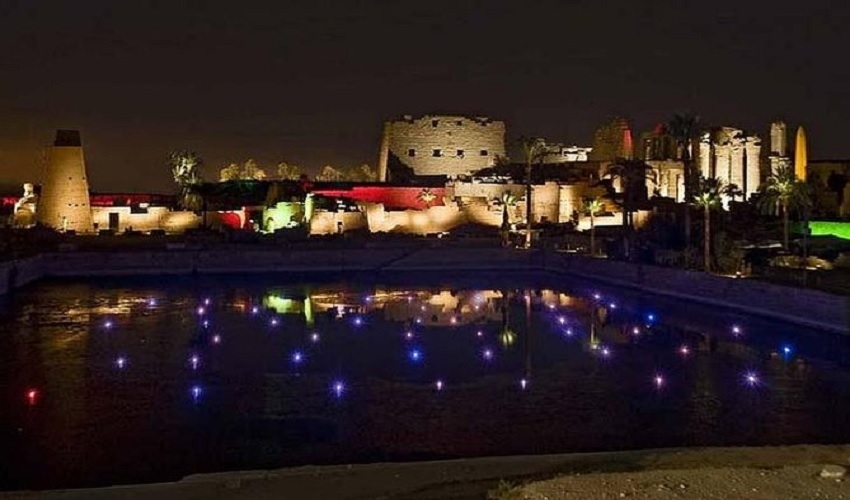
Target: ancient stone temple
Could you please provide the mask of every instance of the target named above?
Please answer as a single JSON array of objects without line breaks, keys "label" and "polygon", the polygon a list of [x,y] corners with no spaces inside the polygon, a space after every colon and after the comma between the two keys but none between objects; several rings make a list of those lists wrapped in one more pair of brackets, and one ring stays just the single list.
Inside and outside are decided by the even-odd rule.
[{"label": "ancient stone temple", "polygon": [[81,233],[89,233],[93,231],[93,226],[85,162],[79,132],[74,130],[58,130],[53,147],[48,148],[47,160],[38,207],[37,219],[41,224],[64,231],[75,231]]},{"label": "ancient stone temple", "polygon": [[786,123],[782,121],[771,122],[770,135],[770,149],[768,157],[771,172],[777,172],[784,168],[788,168],[791,164],[791,160],[788,155],[788,150],[787,127]]},{"label": "ancient stone temple", "polygon": [[428,115],[418,118],[406,115],[402,119],[388,122],[384,126],[378,168],[378,176],[380,181],[390,180],[392,176],[390,165],[399,163],[408,168],[416,175],[446,175],[454,177],[492,166],[496,158],[506,156],[504,122],[492,120],[485,117],[473,117],[450,115]]},{"label": "ancient stone temple", "polygon": [[758,136],[750,135],[739,129],[730,127],[722,127],[706,133],[700,138],[698,161],[701,175],[707,177],[716,177],[723,180],[727,184],[735,184],[743,194],[745,200],[757,191],[761,181],[761,166],[760,161],[761,141]]}]

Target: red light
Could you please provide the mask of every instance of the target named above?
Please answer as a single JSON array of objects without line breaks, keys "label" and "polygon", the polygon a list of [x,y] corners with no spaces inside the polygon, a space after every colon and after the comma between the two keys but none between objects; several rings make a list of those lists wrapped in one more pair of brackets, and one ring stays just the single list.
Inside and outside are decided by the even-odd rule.
[{"label": "red light", "polygon": [[29,405],[35,405],[37,401],[38,396],[39,392],[35,389],[29,389],[26,393],[26,395],[27,401]]}]

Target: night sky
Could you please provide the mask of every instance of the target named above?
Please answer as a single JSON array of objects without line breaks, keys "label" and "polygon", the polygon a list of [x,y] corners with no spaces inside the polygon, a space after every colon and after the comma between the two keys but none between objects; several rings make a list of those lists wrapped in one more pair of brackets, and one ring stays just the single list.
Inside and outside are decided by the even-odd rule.
[{"label": "night sky", "polygon": [[850,116],[850,8],[845,0],[707,2],[684,0],[578,1],[369,1],[345,2],[284,0],[265,3],[245,1],[73,1],[3,0],[0,9],[0,185],[38,179],[39,147],[50,143],[57,127],[82,130],[92,189],[104,191],[173,191],[173,185],[164,160],[171,149],[194,149],[206,160],[208,178],[227,163],[253,158],[263,165],[286,160],[315,173],[323,165],[375,164],[382,120],[400,115],[447,112],[489,116],[507,121],[509,136],[541,135],[550,140],[590,145],[594,129],[617,114],[628,118],[638,133],[682,110],[693,110],[711,125],[737,125],[766,137],[770,120],[781,118],[808,129],[810,158],[850,158],[847,121]]}]

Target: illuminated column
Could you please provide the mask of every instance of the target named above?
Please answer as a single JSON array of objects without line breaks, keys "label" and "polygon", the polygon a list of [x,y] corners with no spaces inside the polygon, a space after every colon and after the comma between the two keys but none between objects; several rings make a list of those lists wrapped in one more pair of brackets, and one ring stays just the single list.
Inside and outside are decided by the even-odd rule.
[{"label": "illuminated column", "polygon": [[700,173],[704,177],[711,177],[711,154],[712,156],[711,139],[710,134],[706,132],[699,141],[699,158],[698,158]]},{"label": "illuminated column", "polygon": [[807,176],[806,174],[807,162],[807,144],[806,135],[803,127],[801,125],[797,130],[795,148],[795,157],[794,168],[795,176],[800,180],[805,181]]},{"label": "illuminated column", "polygon": [[383,128],[378,164],[378,176],[377,180],[380,182],[387,182],[389,151],[389,142],[391,130],[391,122],[385,122]]},{"label": "illuminated column", "polygon": [[730,143],[719,145],[715,145],[714,152],[714,159],[715,163],[713,175],[716,177],[723,180],[728,183],[729,181],[732,162],[732,148]]},{"label": "illuminated column", "polygon": [[623,138],[622,142],[623,144],[623,148],[622,153],[624,158],[629,160],[633,158],[633,143],[631,131],[629,128],[625,127],[623,130]]},{"label": "illuminated column", "polygon": [[729,176],[726,180],[728,184],[734,184],[743,190],[745,182],[745,139],[736,137],[731,139],[729,144],[730,154]]},{"label": "illuminated column", "polygon": [[748,138],[745,144],[746,163],[745,184],[740,187],[744,193],[744,201],[750,198],[750,196],[756,192],[761,182],[761,168],[760,157],[761,143],[758,137],[753,136]]},{"label": "illuminated column", "polygon": [[84,157],[79,132],[72,130],[58,130],[53,147],[48,148],[48,159],[38,207],[38,221],[44,225],[62,230],[73,230],[83,234],[93,232],[93,225]]}]

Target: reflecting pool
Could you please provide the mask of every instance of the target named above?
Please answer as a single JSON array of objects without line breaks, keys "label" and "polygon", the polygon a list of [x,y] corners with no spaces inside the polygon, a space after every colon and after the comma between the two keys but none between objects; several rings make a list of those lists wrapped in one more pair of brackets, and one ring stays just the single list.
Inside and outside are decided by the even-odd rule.
[{"label": "reflecting pool", "polygon": [[551,276],[474,276],[324,279],[171,279],[44,283],[22,291],[0,304],[0,485],[3,489],[68,487],[175,480],[190,473],[293,465],[408,460],[686,446],[850,442],[850,347],[844,337],[691,304],[648,297]]}]

